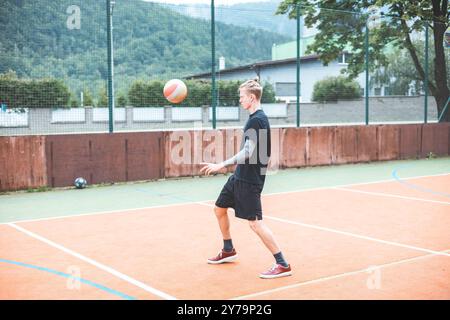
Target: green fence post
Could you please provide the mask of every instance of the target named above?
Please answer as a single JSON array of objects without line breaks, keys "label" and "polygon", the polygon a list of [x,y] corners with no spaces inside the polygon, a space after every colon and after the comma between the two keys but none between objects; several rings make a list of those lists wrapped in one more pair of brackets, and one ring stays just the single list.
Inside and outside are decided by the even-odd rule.
[{"label": "green fence post", "polygon": [[369,33],[368,22],[366,22],[365,33],[365,124],[368,125],[369,123]]},{"label": "green fence post", "polygon": [[106,0],[107,22],[107,50],[108,72],[108,97],[109,119],[109,133],[113,133],[114,129],[114,95],[113,74],[114,74],[113,67],[113,46],[112,23],[112,14],[113,6],[115,2],[110,0]]},{"label": "green fence post", "polygon": [[216,102],[217,104],[216,97],[216,77],[215,73],[216,71],[215,64],[216,66],[215,57],[215,7],[214,0],[211,0],[211,46],[212,54],[211,59],[212,57],[211,63],[212,73],[211,71],[212,79],[212,87],[211,91],[212,99],[211,103],[212,111],[212,121],[213,129],[216,129]]},{"label": "green fence post", "polygon": [[297,33],[297,73],[296,94],[296,99],[297,97],[296,105],[296,126],[300,128],[300,54],[301,56],[300,47],[300,40],[301,42],[300,33],[300,3],[297,3],[296,5]]},{"label": "green fence post", "polygon": [[424,121],[425,125],[427,123],[428,105],[428,59],[429,61],[428,52],[428,45],[429,47],[428,38],[428,22],[426,22],[425,27],[425,70],[424,89],[425,93],[424,110]]}]

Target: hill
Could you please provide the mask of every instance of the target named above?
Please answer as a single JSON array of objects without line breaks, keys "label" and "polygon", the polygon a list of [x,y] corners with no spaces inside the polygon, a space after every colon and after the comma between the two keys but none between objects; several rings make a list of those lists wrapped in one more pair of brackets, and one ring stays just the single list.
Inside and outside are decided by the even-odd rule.
[{"label": "hill", "polygon": [[[0,41],[0,73],[13,69],[21,77],[41,78],[48,76],[63,79],[70,87],[72,91],[77,92],[86,86],[97,92],[104,86],[107,76],[106,43],[106,23],[105,2],[96,0],[42,0],[38,1],[24,0],[3,0],[0,9],[0,27],[2,34]],[[207,20],[188,17],[155,3],[150,3],[138,0],[116,1],[113,13],[114,33],[114,58],[116,82],[119,91],[125,91],[134,79],[167,79],[210,70],[211,53],[210,48],[210,24]],[[218,23],[216,39],[217,43],[217,57],[226,56],[227,68],[262,60],[270,60],[272,44],[288,41],[289,38],[273,32]],[[79,17],[79,28],[76,27],[76,17]]]},{"label": "hill", "polygon": [[[288,37],[294,38],[296,34],[296,22],[287,18],[287,16],[275,15],[279,4],[281,0],[272,0],[264,2],[244,3],[227,6],[216,6],[216,20],[228,24],[259,29],[278,33]],[[205,4],[171,5],[165,5],[165,7],[188,16],[210,20],[211,13],[210,6]]]}]

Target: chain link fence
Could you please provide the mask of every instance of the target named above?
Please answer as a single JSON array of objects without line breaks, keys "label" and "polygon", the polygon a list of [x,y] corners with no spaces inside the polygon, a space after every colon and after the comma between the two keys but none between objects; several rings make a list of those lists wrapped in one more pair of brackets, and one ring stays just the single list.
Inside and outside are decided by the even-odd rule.
[{"label": "chain link fence", "polygon": [[[411,18],[403,21],[378,8],[355,12],[333,9],[296,6],[284,14],[276,14],[281,1],[274,1],[233,5],[189,4],[170,4],[163,1],[117,0],[49,1],[5,0],[0,9],[2,35],[0,42],[0,135],[45,134],[91,132],[110,132],[207,128],[242,127],[249,115],[239,105],[238,87],[243,81],[258,77],[264,88],[262,106],[273,126],[300,126],[387,123],[435,122],[447,120],[450,33],[446,33],[443,44],[435,43],[435,30],[446,30],[447,24]],[[163,95],[164,84],[171,79],[183,79],[188,89],[187,99],[178,104],[170,103]],[[112,41],[108,41],[108,11],[110,16]],[[113,58],[108,65],[108,56]]]}]

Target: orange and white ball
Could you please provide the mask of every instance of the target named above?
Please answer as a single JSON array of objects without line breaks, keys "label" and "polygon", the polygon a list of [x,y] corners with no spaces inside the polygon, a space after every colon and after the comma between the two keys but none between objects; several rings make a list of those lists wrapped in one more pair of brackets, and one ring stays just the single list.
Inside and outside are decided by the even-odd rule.
[{"label": "orange and white ball", "polygon": [[187,88],[183,81],[182,81],[178,79],[172,79],[165,84],[163,91],[163,93],[165,97],[169,102],[174,103],[179,103],[183,101],[186,97],[187,95]]}]

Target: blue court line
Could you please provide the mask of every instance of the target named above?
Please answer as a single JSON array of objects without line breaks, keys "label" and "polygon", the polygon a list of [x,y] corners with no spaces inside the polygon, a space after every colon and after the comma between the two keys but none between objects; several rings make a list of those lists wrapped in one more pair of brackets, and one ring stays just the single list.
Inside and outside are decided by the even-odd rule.
[{"label": "blue court line", "polygon": [[439,192],[417,185],[408,182],[400,179],[398,176],[397,171],[401,168],[407,167],[405,166],[401,166],[403,167],[398,167],[393,169],[392,173],[392,177],[398,182],[404,185],[409,188],[417,190],[423,192],[432,194],[446,197],[450,198],[450,194],[441,192]]},{"label": "blue court line", "polygon": [[72,275],[43,267],[33,265],[15,261],[0,258],[0,262],[2,262],[15,265],[33,269],[46,272],[66,278],[71,278],[80,282],[96,288],[106,292],[120,297],[127,300],[136,300],[136,298],[129,296],[125,294],[112,289],[108,288],[104,286],[82,278],[76,277]]}]

